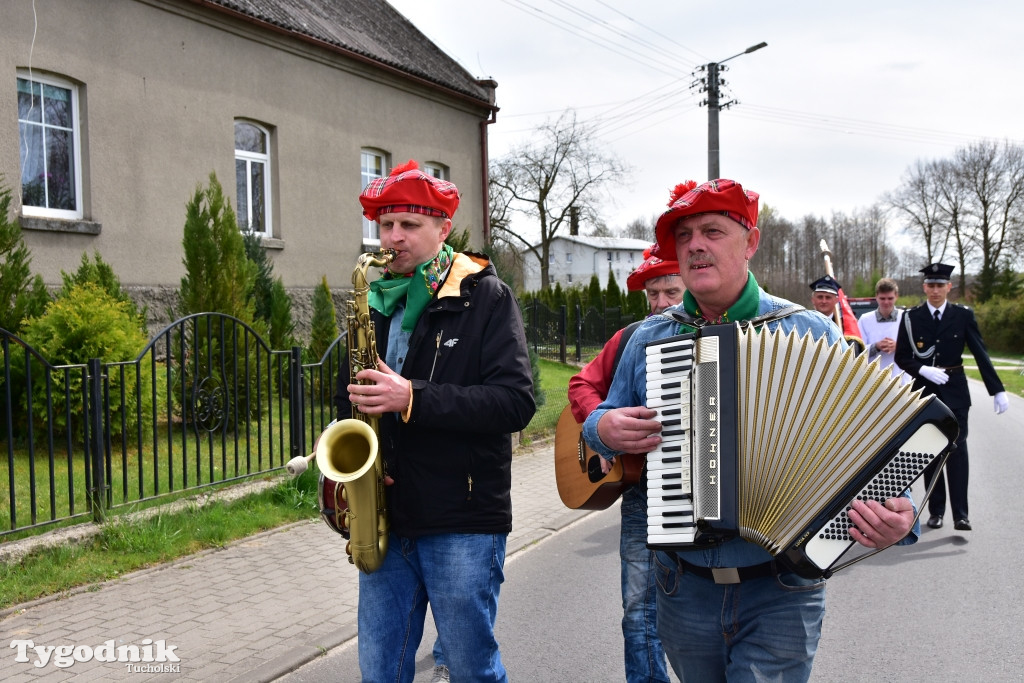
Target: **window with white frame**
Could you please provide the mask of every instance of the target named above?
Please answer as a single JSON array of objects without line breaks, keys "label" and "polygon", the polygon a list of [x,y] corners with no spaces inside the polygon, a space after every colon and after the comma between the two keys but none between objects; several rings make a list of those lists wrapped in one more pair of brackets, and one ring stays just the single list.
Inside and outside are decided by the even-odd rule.
[{"label": "window with white frame", "polygon": [[67,81],[18,69],[17,84],[22,213],[27,216],[36,216],[67,219],[83,218],[80,125],[79,118],[78,87]]},{"label": "window with white frame", "polygon": [[573,261],[573,255],[571,251],[567,252],[566,253],[566,263],[570,265]]},{"label": "window with white frame", "polygon": [[237,120],[234,125],[235,141],[237,219],[240,228],[267,237],[272,237],[272,227],[270,223],[270,133],[266,128],[251,122]]},{"label": "window with white frame", "polygon": [[[380,150],[365,149],[361,150],[361,180],[363,189],[374,179],[384,177],[387,166],[387,155]],[[362,235],[364,243],[379,244],[379,225],[375,222],[362,217]]]},{"label": "window with white frame", "polygon": [[424,162],[422,170],[428,175],[441,180],[450,181],[450,170],[448,166],[437,162],[429,161],[428,162]]}]

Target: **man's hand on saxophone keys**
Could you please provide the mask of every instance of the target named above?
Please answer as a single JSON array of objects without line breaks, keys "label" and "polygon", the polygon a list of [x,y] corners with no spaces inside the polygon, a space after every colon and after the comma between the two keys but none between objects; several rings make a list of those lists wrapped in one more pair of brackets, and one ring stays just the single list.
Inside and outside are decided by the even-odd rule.
[{"label": "man's hand on saxophone keys", "polygon": [[410,407],[412,398],[412,382],[394,371],[379,359],[377,369],[365,369],[358,372],[354,377],[361,383],[348,385],[349,400],[362,413],[376,415],[391,412],[403,413]]}]

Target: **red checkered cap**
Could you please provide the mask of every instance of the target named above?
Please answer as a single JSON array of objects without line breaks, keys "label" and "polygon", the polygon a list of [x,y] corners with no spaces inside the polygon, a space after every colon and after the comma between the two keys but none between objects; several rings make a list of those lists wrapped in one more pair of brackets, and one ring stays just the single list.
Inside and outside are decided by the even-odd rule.
[{"label": "red checkered cap", "polygon": [[359,199],[363,209],[363,215],[370,220],[377,220],[380,215],[385,213],[408,212],[451,218],[457,209],[460,201],[459,191],[454,184],[431,176],[421,171],[415,161],[411,161],[394,168],[388,177],[375,179],[369,183],[360,195]]},{"label": "red checkered cap", "polygon": [[671,256],[676,255],[674,229],[681,218],[702,214],[715,213],[725,215],[749,229],[757,224],[759,194],[752,191],[745,191],[739,183],[728,179],[718,179],[703,183],[684,193],[669,204],[669,208],[658,220],[656,224],[657,248],[651,251],[654,255]]},{"label": "red checkered cap", "polygon": [[667,261],[651,254],[652,249],[657,245],[653,245],[644,251],[645,261],[628,275],[626,282],[628,291],[641,291],[645,289],[645,283],[651,279],[667,275],[679,275],[679,264],[674,260]]}]

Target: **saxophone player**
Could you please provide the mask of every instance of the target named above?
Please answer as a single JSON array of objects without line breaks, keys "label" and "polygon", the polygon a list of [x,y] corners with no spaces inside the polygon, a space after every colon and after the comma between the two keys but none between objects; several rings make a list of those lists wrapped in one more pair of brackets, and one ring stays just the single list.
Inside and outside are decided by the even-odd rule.
[{"label": "saxophone player", "polygon": [[412,681],[428,602],[433,615],[444,660],[453,680],[507,681],[494,631],[507,536],[511,529],[511,433],[524,429],[535,412],[532,376],[521,315],[515,297],[484,254],[457,253],[445,244],[460,197],[456,186],[421,172],[414,160],[371,182],[359,196],[364,216],[379,223],[381,247],[395,252],[383,276],[371,283],[368,298],[380,362],[377,368],[360,370],[351,384],[347,373],[339,374],[334,400],[339,419],[350,415],[353,406],[362,413],[379,416],[379,446],[386,470],[385,487],[390,523],[389,546],[379,570],[359,574],[358,647],[363,681]]}]

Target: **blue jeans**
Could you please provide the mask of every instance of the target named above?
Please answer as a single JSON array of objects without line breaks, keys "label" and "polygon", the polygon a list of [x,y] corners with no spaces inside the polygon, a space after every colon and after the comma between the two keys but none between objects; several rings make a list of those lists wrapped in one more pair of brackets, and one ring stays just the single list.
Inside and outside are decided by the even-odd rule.
[{"label": "blue jeans", "polygon": [[621,508],[620,560],[621,564],[621,585],[623,608],[622,628],[624,640],[626,682],[631,683],[668,683],[669,679],[664,652],[657,634],[656,610],[657,592],[654,575],[653,552],[646,547],[647,529],[646,494],[643,486],[637,485],[626,490],[622,495]]},{"label": "blue jeans", "polygon": [[410,682],[414,679],[416,651],[422,638],[426,609],[429,602],[452,681],[508,681],[493,632],[503,571],[507,536],[503,534],[443,534],[411,539],[390,535],[388,552],[381,567],[373,574],[359,574],[358,641],[360,667],[364,683]]},{"label": "blue jeans", "polygon": [[679,571],[671,555],[658,551],[655,556],[658,591],[658,632],[671,665],[680,680],[705,683],[751,681],[804,682],[809,678],[821,631],[825,608],[825,581],[804,579],[788,572],[721,586],[708,579]]}]

